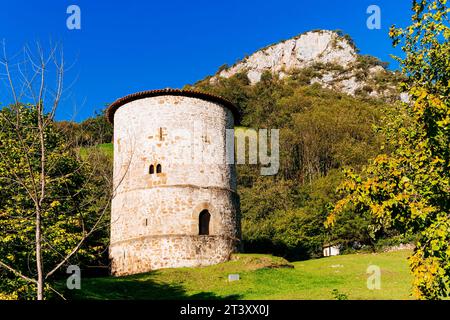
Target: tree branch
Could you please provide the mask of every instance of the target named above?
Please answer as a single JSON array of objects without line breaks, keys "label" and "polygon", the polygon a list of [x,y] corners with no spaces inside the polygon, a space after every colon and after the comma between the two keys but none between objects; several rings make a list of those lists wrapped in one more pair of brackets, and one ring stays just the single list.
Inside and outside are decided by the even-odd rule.
[{"label": "tree branch", "polygon": [[11,267],[4,263],[5,262],[0,261],[0,266],[4,268],[18,276],[23,279],[29,282],[31,282],[35,284],[37,284],[37,280],[30,278],[24,275],[15,269]]}]

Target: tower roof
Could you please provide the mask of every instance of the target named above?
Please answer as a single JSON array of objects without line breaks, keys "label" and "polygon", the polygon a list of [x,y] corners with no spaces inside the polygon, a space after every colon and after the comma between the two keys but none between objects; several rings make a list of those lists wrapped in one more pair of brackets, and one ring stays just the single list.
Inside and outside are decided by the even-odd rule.
[{"label": "tower roof", "polygon": [[238,108],[232,103],[228,100],[219,96],[208,93],[195,90],[189,90],[166,88],[167,89],[151,90],[139,92],[125,96],[116,100],[107,108],[106,112],[106,116],[108,121],[113,124],[114,122],[114,115],[117,109],[126,104],[133,101],[145,98],[152,97],[168,95],[177,96],[182,96],[202,99],[213,102],[218,103],[224,106],[230,110],[233,114],[235,123],[238,123],[240,119],[240,114]]}]

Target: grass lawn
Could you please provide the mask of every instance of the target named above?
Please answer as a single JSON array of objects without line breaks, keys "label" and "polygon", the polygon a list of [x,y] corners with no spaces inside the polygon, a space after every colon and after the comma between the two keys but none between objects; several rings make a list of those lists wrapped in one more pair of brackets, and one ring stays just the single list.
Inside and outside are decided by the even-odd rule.
[{"label": "grass lawn", "polygon": [[112,158],[113,156],[113,144],[111,143],[106,143],[102,144],[99,144],[97,147],[101,150],[105,152],[106,154]]},{"label": "grass lawn", "polygon": [[88,154],[89,150],[91,150],[91,148],[97,149],[103,151],[106,155],[112,159],[113,157],[113,144],[111,143],[103,143],[105,144],[100,144],[93,147],[81,147],[80,149],[80,153],[81,157],[86,157]]},{"label": "grass lawn", "polygon": [[[68,297],[74,299],[336,299],[332,290],[337,289],[340,294],[344,294],[350,299],[410,299],[411,277],[408,268],[407,258],[412,252],[408,250],[387,253],[369,254],[353,254],[289,263],[281,258],[255,254],[235,254],[232,261],[212,266],[195,268],[163,269],[143,274],[116,278],[110,277],[82,279],[81,290],[67,292]],[[368,274],[366,272],[368,265],[378,265],[381,270],[381,290],[368,290],[367,285]],[[229,273],[237,273],[241,276],[239,281],[227,282]]]}]

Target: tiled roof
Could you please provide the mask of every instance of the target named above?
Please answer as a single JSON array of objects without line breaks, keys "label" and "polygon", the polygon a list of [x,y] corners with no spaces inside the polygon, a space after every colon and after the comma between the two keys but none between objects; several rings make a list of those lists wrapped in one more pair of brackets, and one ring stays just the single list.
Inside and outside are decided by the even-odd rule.
[{"label": "tiled roof", "polygon": [[126,96],[118,99],[109,106],[106,112],[106,117],[110,123],[114,123],[114,115],[117,109],[123,105],[133,101],[149,97],[161,96],[168,95],[183,96],[197,98],[221,104],[231,110],[233,114],[235,123],[239,123],[240,115],[238,108],[232,103],[226,99],[219,96],[199,91],[192,90],[188,90],[165,88],[167,89],[152,90],[139,92],[132,94]]}]

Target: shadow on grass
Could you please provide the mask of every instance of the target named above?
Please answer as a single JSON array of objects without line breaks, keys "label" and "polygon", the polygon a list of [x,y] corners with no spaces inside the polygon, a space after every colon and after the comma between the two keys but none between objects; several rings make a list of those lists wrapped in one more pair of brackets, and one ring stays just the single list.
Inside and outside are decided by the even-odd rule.
[{"label": "shadow on grass", "polygon": [[81,289],[77,290],[62,289],[64,284],[60,283],[58,287],[62,290],[65,297],[70,300],[78,300],[82,299],[93,300],[186,300],[219,300],[223,299],[232,300],[239,300],[242,296],[237,294],[221,296],[211,292],[201,292],[193,294],[189,294],[185,289],[182,284],[174,283],[173,284],[159,283],[152,279],[152,273],[143,275],[139,275],[117,278],[111,277],[84,279],[81,283]]}]

